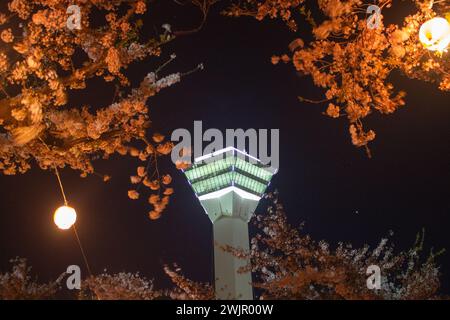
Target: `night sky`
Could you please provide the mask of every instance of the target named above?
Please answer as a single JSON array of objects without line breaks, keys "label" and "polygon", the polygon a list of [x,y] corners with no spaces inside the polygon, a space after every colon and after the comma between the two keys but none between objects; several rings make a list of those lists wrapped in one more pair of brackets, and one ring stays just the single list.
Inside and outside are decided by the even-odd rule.
[{"label": "night sky", "polygon": [[[425,249],[450,248],[450,217],[449,194],[450,169],[449,126],[450,108],[448,94],[438,91],[435,85],[408,79],[397,73],[391,79],[397,88],[407,92],[407,105],[391,116],[371,115],[364,124],[377,132],[377,139],[371,146],[373,158],[369,160],[363,150],[352,147],[345,119],[336,120],[323,116],[324,106],[299,103],[297,95],[321,100],[321,91],[313,86],[310,77],[299,78],[291,64],[274,66],[269,62],[272,55],[287,52],[287,46],[296,36],[280,22],[273,21],[259,22],[250,18],[229,18],[220,15],[221,5],[213,10],[205,27],[198,33],[180,38],[166,46],[160,59],[153,59],[130,68],[128,72],[135,86],[148,73],[167,60],[171,53],[177,53],[177,59],[166,69],[164,74],[192,69],[201,62],[206,70],[191,75],[175,86],[164,90],[149,101],[153,130],[168,135],[176,128],[193,129],[193,120],[203,120],[203,128],[256,128],[280,128],[280,169],[269,188],[278,190],[291,224],[306,223],[305,231],[317,240],[325,239],[334,245],[339,241],[350,242],[357,246],[367,243],[373,247],[391,230],[395,233],[392,238],[398,250],[404,250],[413,245],[417,232],[425,228]],[[76,208],[78,215],[77,228],[94,273],[127,271],[140,273],[154,279],[157,288],[171,285],[163,270],[163,265],[176,262],[190,279],[212,282],[212,226],[185,178],[176,170],[168,157],[160,161],[160,170],[173,175],[176,192],[162,218],[151,222],[146,215],[150,208],[144,199],[135,202],[128,199],[129,177],[140,163],[133,158],[117,156],[108,161],[96,161],[96,171],[113,176],[107,185],[97,176],[81,179],[78,173],[68,169],[60,171],[70,204]],[[63,204],[56,179],[52,172],[41,171],[34,164],[34,169],[25,175],[8,177],[0,175],[0,271],[7,271],[9,259],[18,256],[28,258],[34,273],[42,280],[54,279],[72,264],[84,265],[73,233],[58,230],[52,220],[53,211]],[[180,7],[170,1],[160,1],[151,5],[145,23],[149,36],[164,23],[170,23],[175,30],[189,29],[200,21],[200,14],[191,7]],[[75,104],[88,103],[95,107],[108,105],[112,98],[112,86],[93,80],[90,91],[73,93],[71,97]],[[450,251],[438,259],[443,272],[441,293],[450,294]],[[406,15],[408,11],[392,10],[400,17]],[[265,213],[261,204],[256,212]]]}]

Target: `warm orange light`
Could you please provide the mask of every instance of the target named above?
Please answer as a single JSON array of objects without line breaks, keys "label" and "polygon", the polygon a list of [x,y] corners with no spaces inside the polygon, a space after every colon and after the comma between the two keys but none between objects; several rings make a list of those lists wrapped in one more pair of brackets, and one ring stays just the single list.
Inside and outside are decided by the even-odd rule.
[{"label": "warm orange light", "polygon": [[421,27],[419,31],[419,38],[421,42],[428,50],[432,51],[445,52],[450,43],[450,24],[445,18],[435,17],[430,20],[426,21]]},{"label": "warm orange light", "polygon": [[55,211],[54,216],[54,221],[58,228],[65,230],[69,229],[75,224],[77,217],[77,215],[75,209],[68,206],[62,206]]}]

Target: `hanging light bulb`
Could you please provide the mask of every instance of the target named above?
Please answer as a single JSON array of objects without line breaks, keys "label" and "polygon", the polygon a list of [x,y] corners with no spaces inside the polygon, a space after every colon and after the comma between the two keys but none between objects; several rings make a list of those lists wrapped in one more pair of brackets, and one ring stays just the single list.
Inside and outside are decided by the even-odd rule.
[{"label": "hanging light bulb", "polygon": [[435,17],[425,22],[421,27],[419,31],[419,38],[421,42],[428,50],[432,51],[445,52],[450,43],[450,23],[444,18],[439,17]]},{"label": "hanging light bulb", "polygon": [[62,206],[56,210],[54,214],[54,221],[57,227],[63,230],[65,230],[69,229],[75,224],[77,217],[77,215],[75,209],[71,207],[67,206]]}]

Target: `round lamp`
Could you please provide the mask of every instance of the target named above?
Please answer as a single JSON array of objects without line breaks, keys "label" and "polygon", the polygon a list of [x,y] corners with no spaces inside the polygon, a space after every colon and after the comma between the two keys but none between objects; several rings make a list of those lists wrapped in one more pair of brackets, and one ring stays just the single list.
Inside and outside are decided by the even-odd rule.
[{"label": "round lamp", "polygon": [[433,51],[437,51],[441,52],[445,51],[450,43],[450,23],[446,19],[439,17],[435,17],[425,22],[421,27],[419,31],[419,38],[421,42],[428,50]]},{"label": "round lamp", "polygon": [[57,227],[63,230],[65,230],[69,229],[75,224],[77,217],[77,215],[75,209],[71,207],[67,206],[62,206],[56,210],[54,214],[54,221]]}]

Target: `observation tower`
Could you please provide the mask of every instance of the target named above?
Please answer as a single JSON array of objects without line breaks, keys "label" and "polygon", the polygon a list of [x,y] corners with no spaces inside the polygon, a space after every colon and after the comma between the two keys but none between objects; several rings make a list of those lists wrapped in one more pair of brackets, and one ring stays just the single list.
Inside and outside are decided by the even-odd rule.
[{"label": "observation tower", "polygon": [[195,159],[191,167],[184,172],[196,195],[213,225],[214,243],[214,272],[216,299],[253,299],[252,279],[251,272],[238,273],[238,268],[247,265],[248,261],[234,256],[216,246],[227,245],[249,251],[249,240],[248,223],[262,196],[277,170],[264,164],[258,159],[233,147],[228,147],[210,154]]}]

